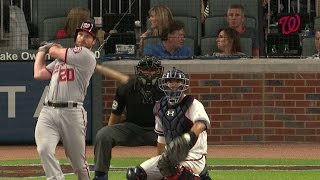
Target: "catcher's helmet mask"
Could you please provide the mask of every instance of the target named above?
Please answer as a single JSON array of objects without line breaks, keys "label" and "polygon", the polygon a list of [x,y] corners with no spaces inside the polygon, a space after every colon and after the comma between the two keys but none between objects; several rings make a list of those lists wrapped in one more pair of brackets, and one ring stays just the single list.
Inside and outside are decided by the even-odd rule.
[{"label": "catcher's helmet mask", "polygon": [[180,70],[179,70],[174,67],[172,69],[167,72],[168,73],[163,74],[162,78],[159,79],[159,87],[165,94],[170,104],[174,104],[178,103],[181,99],[181,98],[184,93],[189,87],[189,79],[186,74],[185,74]]},{"label": "catcher's helmet mask", "polygon": [[157,57],[151,56],[145,56],[141,58],[141,59],[135,67],[135,73],[137,82],[134,84],[138,87],[135,87],[136,91],[138,88],[143,96],[143,103],[152,103],[154,102],[153,97],[153,91],[158,87],[157,83],[163,72],[163,65],[162,67],[161,62]]}]

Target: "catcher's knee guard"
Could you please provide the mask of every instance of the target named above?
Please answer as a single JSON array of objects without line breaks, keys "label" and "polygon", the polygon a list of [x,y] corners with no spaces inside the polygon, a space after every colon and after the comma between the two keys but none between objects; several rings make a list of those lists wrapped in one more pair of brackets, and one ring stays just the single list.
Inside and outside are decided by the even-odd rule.
[{"label": "catcher's knee guard", "polygon": [[126,177],[127,177],[127,180],[137,180],[137,179],[141,180],[145,180],[147,179],[147,175],[145,171],[141,166],[136,166],[138,167],[130,168],[128,169]]}]

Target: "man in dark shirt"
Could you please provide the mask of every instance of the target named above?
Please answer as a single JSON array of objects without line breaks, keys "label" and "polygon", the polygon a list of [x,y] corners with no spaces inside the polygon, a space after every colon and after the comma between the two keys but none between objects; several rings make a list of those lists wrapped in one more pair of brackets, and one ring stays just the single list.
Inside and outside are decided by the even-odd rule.
[{"label": "man in dark shirt", "polygon": [[[307,59],[318,59],[319,61],[320,57],[320,28],[318,25],[316,28],[315,26],[314,42],[314,46],[317,51],[318,52],[314,54],[310,57],[307,57]],[[310,47],[307,48],[310,49],[312,52],[314,48],[312,47],[308,48]],[[306,45],[305,47],[307,47]]]},{"label": "man in dark shirt", "polygon": [[238,4],[234,4],[229,6],[227,12],[227,18],[228,26],[238,31],[240,35],[240,37],[247,38],[251,38],[252,40],[252,55],[255,57],[259,57],[259,40],[258,31],[254,28],[250,27],[246,27],[244,24],[245,19],[244,8],[243,6]]},{"label": "man in dark shirt", "polygon": [[[110,164],[112,148],[115,146],[132,146],[157,145],[157,136],[154,130],[155,122],[155,118],[153,114],[153,109],[155,102],[163,97],[163,93],[158,86],[158,78],[163,74],[163,66],[158,58],[149,56],[144,56],[139,62],[137,66],[135,66],[135,76],[129,79],[129,82],[125,85],[118,87],[116,93],[112,106],[112,112],[108,121],[108,125],[99,130],[96,136],[95,149],[94,151],[95,155],[94,159],[95,161],[95,180],[104,180],[108,179],[108,173]],[[121,116],[124,110],[126,108],[126,119],[121,121]]]}]

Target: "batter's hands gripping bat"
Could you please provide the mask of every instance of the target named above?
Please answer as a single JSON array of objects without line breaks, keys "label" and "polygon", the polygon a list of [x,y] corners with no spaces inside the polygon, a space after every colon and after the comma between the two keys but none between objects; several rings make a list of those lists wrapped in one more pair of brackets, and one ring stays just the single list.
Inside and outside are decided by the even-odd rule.
[{"label": "batter's hands gripping bat", "polygon": [[39,51],[46,53],[48,53],[49,49],[53,46],[57,46],[61,48],[62,46],[59,44],[54,43],[52,42],[42,41],[40,44],[40,46],[38,50]]},{"label": "batter's hands gripping bat", "polygon": [[51,42],[42,41],[40,44],[40,48],[39,46],[38,51],[46,53],[48,53],[49,49],[55,44]]},{"label": "batter's hands gripping bat", "polygon": [[115,80],[119,81],[122,84],[126,84],[128,82],[129,78],[129,76],[125,74],[110,68],[99,64],[97,64],[96,69],[96,71],[106,76],[107,77],[112,79]]}]

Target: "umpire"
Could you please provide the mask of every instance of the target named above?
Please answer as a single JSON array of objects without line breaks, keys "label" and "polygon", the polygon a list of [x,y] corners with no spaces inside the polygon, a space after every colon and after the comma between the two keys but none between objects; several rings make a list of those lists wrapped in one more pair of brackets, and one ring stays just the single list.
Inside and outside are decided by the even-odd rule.
[{"label": "umpire", "polygon": [[[163,66],[158,58],[149,56],[144,56],[135,67],[135,76],[129,79],[128,83],[117,88],[116,94],[112,106],[112,112],[109,119],[108,124],[97,132],[94,152],[95,154],[94,158],[95,164],[95,180],[107,180],[111,157],[113,147],[118,145],[121,146],[137,146],[152,145],[156,146],[157,142],[157,135],[154,131],[155,119],[153,112],[153,108],[156,101],[161,99],[164,95],[158,86],[158,78],[160,78],[163,72]],[[121,121],[121,116],[126,108],[126,119]]]}]

